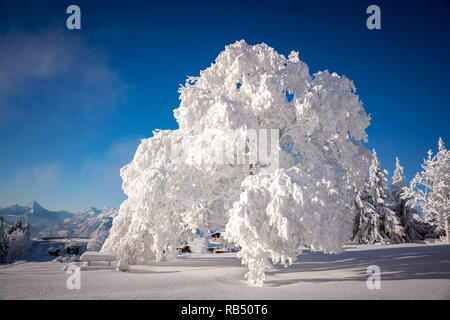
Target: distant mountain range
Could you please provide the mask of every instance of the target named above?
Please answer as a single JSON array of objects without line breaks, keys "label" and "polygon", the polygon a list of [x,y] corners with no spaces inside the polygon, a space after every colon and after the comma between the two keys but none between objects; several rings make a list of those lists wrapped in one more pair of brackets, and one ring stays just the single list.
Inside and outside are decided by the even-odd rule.
[{"label": "distant mountain range", "polygon": [[23,221],[28,220],[31,226],[32,237],[73,237],[102,238],[107,236],[112,225],[112,220],[118,213],[118,209],[105,207],[104,209],[99,209],[91,207],[75,213],[64,211],[51,211],[41,207],[37,201],[33,201],[29,205],[25,206],[15,205],[7,207],[0,207],[0,216],[4,217],[6,224],[12,224],[18,219]]}]

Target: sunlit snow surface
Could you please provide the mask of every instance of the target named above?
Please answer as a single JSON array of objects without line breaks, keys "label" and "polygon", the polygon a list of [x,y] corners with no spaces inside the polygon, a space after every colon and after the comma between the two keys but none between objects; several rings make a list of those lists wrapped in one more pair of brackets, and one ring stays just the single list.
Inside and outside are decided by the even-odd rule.
[{"label": "sunlit snow surface", "polygon": [[[299,262],[287,268],[280,266],[268,272],[264,287],[250,287],[243,278],[246,268],[240,264],[234,253],[224,254],[186,254],[181,256],[174,262],[143,266],[131,266],[130,273],[118,272],[107,268],[81,272],[81,289],[67,290],[66,281],[70,275],[61,269],[67,264],[40,260],[40,262],[18,262],[14,264],[0,267],[0,299],[450,299],[450,245],[434,244],[403,244],[399,245],[347,245],[345,253],[337,255],[327,255],[305,251]],[[378,265],[381,269],[381,290],[368,290],[366,283],[368,276],[366,270],[369,265]]]}]

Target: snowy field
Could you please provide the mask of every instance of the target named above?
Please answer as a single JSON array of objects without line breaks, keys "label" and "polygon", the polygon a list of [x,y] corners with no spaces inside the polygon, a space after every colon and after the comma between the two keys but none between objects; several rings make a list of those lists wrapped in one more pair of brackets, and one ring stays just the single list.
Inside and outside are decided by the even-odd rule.
[{"label": "snowy field", "polygon": [[[225,254],[183,255],[174,263],[161,263],[149,266],[131,266],[130,273],[117,272],[106,268],[81,272],[81,289],[67,289],[66,280],[70,275],[62,270],[65,264],[48,261],[28,262],[23,261],[0,267],[0,299],[7,299],[450,299],[450,246],[439,244],[405,244],[388,246],[376,245],[347,245],[345,253],[338,255],[304,252],[300,262],[286,268],[279,266],[267,273],[266,285],[261,288],[248,286],[242,278],[247,269],[242,266],[234,253]],[[366,272],[368,265],[378,265],[381,269],[381,289],[368,290],[366,283],[368,275]]]}]

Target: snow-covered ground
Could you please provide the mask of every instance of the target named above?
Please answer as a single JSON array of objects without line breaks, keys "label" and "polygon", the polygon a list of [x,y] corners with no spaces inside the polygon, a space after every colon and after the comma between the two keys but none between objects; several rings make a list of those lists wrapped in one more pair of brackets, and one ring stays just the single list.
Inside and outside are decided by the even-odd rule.
[{"label": "snow-covered ground", "polygon": [[[223,254],[187,254],[180,256],[176,262],[163,263],[147,266],[131,266],[130,272],[124,273],[105,268],[81,272],[81,289],[67,289],[66,280],[70,275],[62,270],[65,264],[48,261],[20,262],[0,267],[0,299],[450,299],[450,245],[436,244],[404,244],[400,245],[347,245],[345,253],[338,255],[304,252],[299,262],[287,268],[280,266],[267,273],[266,285],[262,288],[248,286],[243,278],[246,268],[240,265],[235,253]],[[381,269],[381,289],[368,290],[366,283],[368,276],[366,272],[369,265],[378,265]]]}]

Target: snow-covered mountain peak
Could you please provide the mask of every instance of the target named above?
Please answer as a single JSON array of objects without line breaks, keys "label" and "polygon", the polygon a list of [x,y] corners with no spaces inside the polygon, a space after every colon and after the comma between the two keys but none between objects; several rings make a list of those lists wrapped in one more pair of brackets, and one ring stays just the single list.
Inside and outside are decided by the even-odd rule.
[{"label": "snow-covered mountain peak", "polygon": [[95,231],[95,234],[101,233],[107,235],[112,223],[112,219],[118,214],[118,209],[106,207],[102,210],[92,206],[75,213],[77,214],[66,211],[51,211],[44,208],[36,201],[32,201],[30,204],[23,206],[17,204],[7,207],[0,207],[0,216],[4,217],[7,224],[11,225],[18,219],[24,221],[29,220],[33,236],[40,236],[44,237],[55,236],[73,236],[90,237]]},{"label": "snow-covered mountain peak", "polygon": [[40,205],[37,201],[33,200],[28,206],[30,215],[31,214],[38,214],[44,211],[48,211],[47,212],[49,211],[40,206]]},{"label": "snow-covered mountain peak", "polygon": [[77,215],[86,215],[93,216],[98,215],[103,211],[95,207],[91,206],[91,207],[86,208],[78,212],[77,211]]}]

